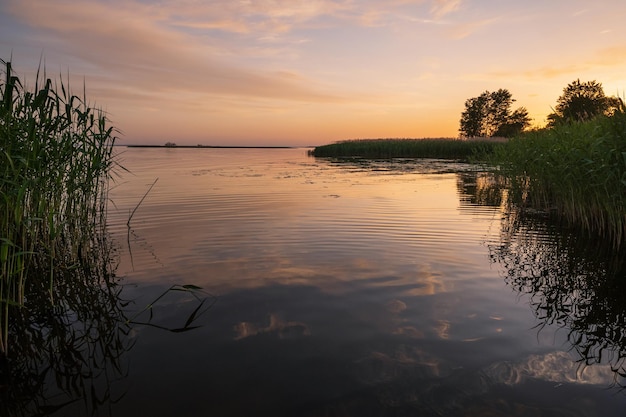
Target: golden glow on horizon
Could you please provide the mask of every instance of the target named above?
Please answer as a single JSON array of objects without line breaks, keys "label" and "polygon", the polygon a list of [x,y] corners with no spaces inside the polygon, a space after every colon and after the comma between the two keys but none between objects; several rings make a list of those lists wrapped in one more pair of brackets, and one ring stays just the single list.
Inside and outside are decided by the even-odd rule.
[{"label": "golden glow on horizon", "polygon": [[607,94],[623,95],[626,88],[626,32],[622,28],[626,5],[622,0],[609,0],[591,9],[586,1],[548,2],[537,0],[513,3],[460,0],[320,0],[299,3],[290,0],[210,1],[179,0],[160,4],[135,0],[89,0],[81,1],[7,0],[0,5],[0,59],[11,59],[21,76],[31,81],[42,54],[49,75],[69,73],[79,91],[84,78],[89,98],[109,112],[113,122],[123,133],[123,143],[161,143],[172,140],[180,144],[247,145],[315,145],[343,139],[373,137],[457,137],[459,117],[466,99],[503,87],[512,92],[516,106],[526,106],[536,125],[543,125],[564,86],[576,79],[601,81]]}]

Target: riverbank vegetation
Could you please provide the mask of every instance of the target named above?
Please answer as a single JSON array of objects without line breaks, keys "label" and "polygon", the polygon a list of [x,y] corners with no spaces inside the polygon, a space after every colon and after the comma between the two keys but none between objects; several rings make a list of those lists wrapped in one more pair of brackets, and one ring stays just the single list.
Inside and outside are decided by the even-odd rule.
[{"label": "riverbank vegetation", "polygon": [[475,158],[481,158],[492,152],[494,148],[501,146],[503,141],[494,139],[486,140],[471,140],[448,138],[426,138],[424,139],[371,139],[349,140],[316,147],[309,153],[317,157],[356,157],[386,159],[391,158],[430,158],[464,160]]},{"label": "riverbank vegetation", "polygon": [[[34,87],[30,90],[14,73],[10,62],[0,61],[4,70],[0,82],[0,253],[0,357],[6,357],[9,351],[12,317],[46,310],[63,301],[57,299],[59,280],[86,279],[91,276],[103,276],[89,272],[99,268],[108,268],[109,256],[99,253],[106,250],[105,221],[108,185],[115,163],[112,151],[116,132],[103,112],[90,106],[85,95],[79,97],[70,93],[69,82],[61,78],[55,82],[45,76],[45,69],[38,70]],[[71,289],[71,283],[65,282],[61,287]],[[40,304],[44,298],[47,305],[31,305],[35,302]]]},{"label": "riverbank vegetation", "polygon": [[512,139],[505,146],[495,149],[490,162],[497,167],[496,172],[508,180],[512,202],[523,210],[528,209],[550,214],[593,235],[598,235],[611,240],[617,245],[626,238],[626,113],[623,105],[611,116],[599,116],[591,120],[562,123],[553,127],[526,133]]},{"label": "riverbank vegetation", "polygon": [[[513,101],[507,90],[499,90],[495,93],[486,92],[476,98],[468,100],[460,122],[462,136],[470,136],[466,139],[385,139],[344,141],[315,148],[310,154],[323,157],[402,158],[443,158],[484,162],[493,167],[495,171],[510,188],[509,201],[523,211],[547,214],[570,225],[582,229],[586,234],[608,239],[618,246],[626,239],[626,110],[623,99],[605,96],[601,83],[576,80],[565,87],[545,128],[526,131],[529,122],[524,107],[511,113],[510,106]],[[496,137],[474,138],[474,134],[503,134],[511,139]]]},{"label": "riverbank vegetation", "polygon": [[626,109],[622,99],[605,95],[601,84],[595,81],[583,82],[577,80],[565,86],[553,113],[548,116],[548,124],[546,128],[518,135],[491,155],[491,164],[497,167],[496,172],[507,179],[510,189],[510,201],[522,210],[541,212],[582,230],[590,236],[598,236],[618,246],[626,239]]}]

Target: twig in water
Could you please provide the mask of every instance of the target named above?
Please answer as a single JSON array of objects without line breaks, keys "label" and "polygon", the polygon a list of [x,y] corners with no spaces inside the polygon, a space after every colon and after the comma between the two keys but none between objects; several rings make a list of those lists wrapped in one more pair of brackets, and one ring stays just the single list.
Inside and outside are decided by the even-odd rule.
[{"label": "twig in water", "polygon": [[158,177],[157,177],[137,205],[131,213],[127,222],[127,225],[130,229],[130,222],[132,218],[136,211],[139,207],[146,197],[158,180]]}]

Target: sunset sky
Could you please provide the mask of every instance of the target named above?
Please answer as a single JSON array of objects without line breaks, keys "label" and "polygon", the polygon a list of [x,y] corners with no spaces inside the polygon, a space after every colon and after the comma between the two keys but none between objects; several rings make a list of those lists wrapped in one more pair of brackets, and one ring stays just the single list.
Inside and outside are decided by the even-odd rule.
[{"label": "sunset sky", "polygon": [[31,84],[41,56],[49,77],[70,76],[73,91],[82,93],[84,79],[89,100],[108,112],[113,124],[122,131],[119,144],[175,142],[180,145],[317,145],[350,138],[405,137],[456,137],[465,100],[487,90],[508,89],[516,100],[513,107],[526,106],[535,125],[542,125],[565,86],[576,79],[601,81],[607,95],[625,96],[626,82],[626,0],[334,0],[1,0],[0,5],[0,59],[11,60],[19,76]]}]

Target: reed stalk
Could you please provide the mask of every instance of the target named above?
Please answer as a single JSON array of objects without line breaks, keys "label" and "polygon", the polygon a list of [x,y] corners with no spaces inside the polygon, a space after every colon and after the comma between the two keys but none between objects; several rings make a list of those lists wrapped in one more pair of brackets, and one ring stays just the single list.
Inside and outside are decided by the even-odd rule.
[{"label": "reed stalk", "polygon": [[494,148],[501,146],[502,142],[494,139],[472,140],[448,138],[425,138],[423,139],[363,139],[349,140],[316,147],[310,154],[317,157],[356,157],[385,159],[392,158],[429,158],[463,160],[483,159],[484,155],[492,152]]},{"label": "reed stalk", "polygon": [[626,112],[622,109],[610,117],[604,116],[585,122],[578,122],[527,133],[513,139],[494,153],[491,162],[498,167],[497,171],[508,179],[513,203],[523,209],[528,208],[553,214],[570,225],[580,228],[588,234],[610,240],[618,247],[626,237]]},{"label": "reed stalk", "polygon": [[69,270],[85,267],[83,260],[93,253],[104,238],[108,185],[115,162],[112,154],[116,131],[101,110],[90,107],[85,95],[81,97],[71,94],[68,81],[59,80],[53,83],[39,67],[33,90],[27,89],[13,72],[11,62],[0,61],[4,71],[0,87],[0,212],[0,354],[7,355],[10,343],[9,324],[12,310],[23,308],[30,291],[47,291],[48,301],[54,305],[55,280]]}]

